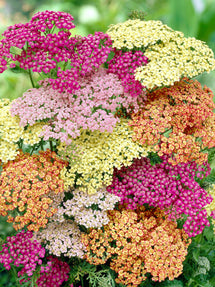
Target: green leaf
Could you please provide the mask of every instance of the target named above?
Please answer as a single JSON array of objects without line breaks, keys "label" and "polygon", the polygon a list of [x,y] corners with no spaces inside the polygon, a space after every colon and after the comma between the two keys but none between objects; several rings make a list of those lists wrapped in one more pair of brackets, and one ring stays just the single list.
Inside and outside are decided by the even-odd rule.
[{"label": "green leaf", "polygon": [[200,251],[199,249],[195,249],[193,252],[193,256],[194,260],[198,263],[199,259]]},{"label": "green leaf", "polygon": [[178,280],[168,281],[170,280],[167,281],[162,283],[162,287],[183,287],[184,286],[182,281]]},{"label": "green leaf", "polygon": [[192,0],[179,0],[181,1],[170,0],[169,2],[170,4],[169,23],[168,23],[172,29],[176,30],[181,31],[186,35],[184,36],[190,36],[195,37],[198,29],[198,16],[195,11],[194,7],[192,3]]}]

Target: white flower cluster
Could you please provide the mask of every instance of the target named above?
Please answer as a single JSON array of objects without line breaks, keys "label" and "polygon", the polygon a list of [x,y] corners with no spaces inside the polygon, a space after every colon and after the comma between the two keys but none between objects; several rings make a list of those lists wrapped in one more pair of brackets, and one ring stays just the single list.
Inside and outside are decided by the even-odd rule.
[{"label": "white flower cluster", "polygon": [[97,192],[97,193],[90,195],[88,193],[81,191],[77,189],[73,191],[73,198],[63,203],[64,207],[64,214],[74,217],[75,222],[81,225],[83,225],[87,228],[94,227],[99,228],[108,223],[109,219],[107,215],[107,210],[113,210],[116,204],[120,199],[118,196],[108,193],[104,187]]}]

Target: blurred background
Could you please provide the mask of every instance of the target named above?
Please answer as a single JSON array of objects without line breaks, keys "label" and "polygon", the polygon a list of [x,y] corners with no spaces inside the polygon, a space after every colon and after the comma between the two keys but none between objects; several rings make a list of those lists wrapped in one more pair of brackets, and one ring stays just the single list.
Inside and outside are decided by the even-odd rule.
[{"label": "blurred background", "polygon": [[[7,26],[22,22],[23,23],[28,21],[34,13],[38,11],[51,10],[68,12],[74,16],[76,27],[74,33],[84,36],[97,31],[101,31],[105,32],[110,24],[125,21],[128,17],[132,10],[139,10],[144,11],[146,15],[146,19],[162,20],[166,24],[176,30],[182,31],[186,36],[190,36],[205,41],[215,53],[215,0],[131,0],[92,0],[94,1],[85,0],[0,0],[0,34],[4,31]],[[22,95],[22,93],[31,87],[29,80],[22,74],[16,74],[10,71],[7,71],[0,76],[0,97],[7,97],[13,99]],[[205,84],[215,92],[215,71],[209,74],[201,75],[198,79],[203,85]]]}]

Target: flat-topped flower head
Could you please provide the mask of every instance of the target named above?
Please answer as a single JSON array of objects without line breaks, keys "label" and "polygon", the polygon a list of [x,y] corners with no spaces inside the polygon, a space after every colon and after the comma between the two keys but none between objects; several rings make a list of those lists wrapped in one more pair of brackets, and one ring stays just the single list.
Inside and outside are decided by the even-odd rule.
[{"label": "flat-topped flower head", "polygon": [[124,209],[109,211],[110,222],[104,227],[104,231],[93,229],[87,234],[82,235],[82,241],[85,245],[87,249],[85,257],[89,263],[95,265],[104,264],[109,260],[111,269],[117,273],[116,283],[120,283],[126,286],[139,286],[146,278],[145,274],[149,272],[152,276],[152,280],[161,282],[167,278],[172,280],[180,275],[183,269],[183,262],[187,254],[187,249],[191,241],[183,230],[177,229],[177,225],[164,217],[164,213],[158,209],[152,209],[148,211],[144,210],[144,207],[141,207],[135,211]]},{"label": "flat-topped flower head", "polygon": [[213,51],[203,42],[194,38],[186,38],[182,32],[175,31],[160,21],[150,20],[152,21],[142,21],[138,19],[134,20],[128,20],[124,23],[120,23],[115,25],[111,25],[107,32],[110,36],[113,42],[113,46],[117,49],[142,50],[148,59],[148,64],[137,68],[135,72],[135,79],[138,81],[149,90],[159,87],[172,85],[183,77],[191,78],[198,75],[215,69],[215,61]]},{"label": "flat-topped flower head", "polygon": [[[73,187],[75,183],[76,175],[79,175],[76,184],[80,189],[88,192],[89,194],[94,193],[105,185],[111,184],[113,175],[114,168],[120,169],[123,165],[127,166],[131,165],[134,158],[138,158],[142,156],[147,156],[148,153],[153,150],[152,147],[146,145],[144,146],[134,142],[132,139],[133,131],[128,125],[128,120],[121,120],[115,127],[112,133],[106,132],[101,133],[100,131],[96,130],[92,132],[87,130],[82,130],[80,136],[73,140],[73,144],[76,145],[80,152],[78,152],[78,160],[68,168],[64,168],[61,173],[61,177],[64,181],[65,188]],[[61,144],[58,149],[59,154],[68,157],[69,162],[73,161],[72,154],[68,152],[70,151],[68,146]]]}]

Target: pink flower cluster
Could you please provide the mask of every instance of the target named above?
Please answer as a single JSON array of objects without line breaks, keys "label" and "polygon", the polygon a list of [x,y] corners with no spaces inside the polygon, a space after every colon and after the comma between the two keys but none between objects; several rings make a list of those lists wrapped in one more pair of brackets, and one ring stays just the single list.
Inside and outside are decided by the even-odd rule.
[{"label": "pink flower cluster", "polygon": [[2,249],[0,252],[0,263],[3,263],[4,267],[9,271],[13,265],[17,267],[23,267],[19,273],[18,271],[18,276],[26,275],[31,276],[36,269],[37,266],[42,264],[42,260],[45,256],[45,249],[41,246],[39,242],[35,240],[33,241],[30,239],[33,237],[33,233],[29,231],[25,232],[24,230],[12,237],[7,237],[7,242],[2,245]]},{"label": "pink flower cluster", "polygon": [[[66,44],[71,33],[68,31],[76,26],[71,22],[75,19],[70,14],[62,12],[46,11],[42,12],[39,12],[33,16],[32,20],[24,24],[16,24],[8,28],[3,34],[4,37],[1,41],[1,49],[0,56],[8,60],[17,61],[20,63],[20,67],[26,69],[31,69],[35,72],[43,72],[47,73],[52,69],[56,67],[56,62],[62,60],[56,57],[57,54],[65,55],[62,59],[67,60],[70,55],[67,50]],[[20,54],[17,52],[14,56],[11,52],[12,47],[22,49]],[[56,34],[50,34],[51,30],[54,26],[61,30]]]},{"label": "pink flower cluster", "polygon": [[51,256],[47,257],[47,259],[50,263],[51,261],[51,267],[49,271],[41,272],[42,273],[38,279],[37,280],[37,285],[40,287],[60,287],[64,281],[68,281],[69,277],[70,268],[68,264],[65,262],[61,261],[57,258],[55,258]]},{"label": "pink flower cluster", "polygon": [[125,93],[129,93],[131,96],[136,97],[142,94],[143,92],[144,87],[139,81],[135,80],[134,74],[137,67],[147,64],[148,57],[144,56],[143,52],[139,51],[131,52],[133,51],[125,52],[115,50],[115,54],[113,58],[108,63],[108,72],[112,73],[117,74],[120,80],[121,80],[125,90]]},{"label": "pink flower cluster", "polygon": [[[80,88],[78,78],[91,73],[107,60],[108,56],[112,49],[112,42],[108,35],[101,32],[96,32],[95,35],[89,35],[85,37],[78,36],[72,37],[69,30],[76,26],[71,22],[75,19],[69,14],[63,12],[46,11],[39,12],[33,16],[32,20],[25,24],[16,24],[8,28],[3,34],[4,38],[0,41],[0,72],[3,72],[7,67],[7,62],[14,61],[18,62],[21,68],[35,72],[41,72],[48,73],[53,72],[49,82],[53,88],[61,92],[67,92],[71,93]],[[61,62],[65,62],[64,69],[57,65]],[[57,28],[56,34],[52,32]],[[11,48],[15,49],[12,54]],[[16,64],[12,63],[11,68]],[[70,67],[67,66],[69,62]]]},{"label": "pink flower cluster", "polygon": [[69,60],[71,61],[71,69],[65,71],[58,67],[57,78],[53,79],[49,79],[49,82],[53,88],[57,90],[62,93],[63,92],[73,93],[82,86],[78,81],[81,77],[86,76],[93,72],[100,67],[100,65],[106,62],[108,56],[112,49],[111,45],[112,43],[109,36],[101,32],[95,32],[95,35],[89,35],[85,37],[77,36],[73,38],[68,39],[65,43],[65,45],[70,52]]},{"label": "pink flower cluster", "polygon": [[128,111],[131,105],[136,110],[138,110],[138,98],[133,97],[128,94],[123,94],[124,91],[120,81],[116,75],[107,72],[101,68],[91,77],[87,77],[83,78],[81,84],[82,88],[78,90],[73,95],[64,93],[63,97],[59,92],[54,90],[49,86],[44,86],[38,89],[32,89],[25,93],[22,98],[19,98],[14,101],[11,106],[11,112],[13,116],[17,115],[20,119],[20,125],[25,126],[28,124],[32,125],[39,120],[50,119],[47,125],[45,125],[43,135],[45,140],[51,137],[63,141],[67,141],[69,136],[74,138],[80,135],[80,128],[86,129],[112,132],[113,128],[119,120],[114,114],[123,105]]},{"label": "pink flower cluster", "polygon": [[204,207],[212,201],[212,197],[195,181],[195,177],[202,178],[210,173],[209,165],[205,163],[204,165],[199,166],[194,162],[177,165],[173,166],[168,163],[168,156],[163,156],[162,161],[164,162],[151,165],[149,158],[143,158],[134,161],[134,163],[129,167],[124,167],[120,170],[115,170],[112,184],[106,190],[122,198],[120,203],[129,205],[127,207],[132,209],[136,209],[138,205],[148,204],[149,206],[158,207],[164,210],[166,210],[172,219],[176,219],[186,215],[187,217],[183,227],[190,237],[195,236],[203,231],[205,226],[209,226],[209,222],[207,218],[207,213]]}]

